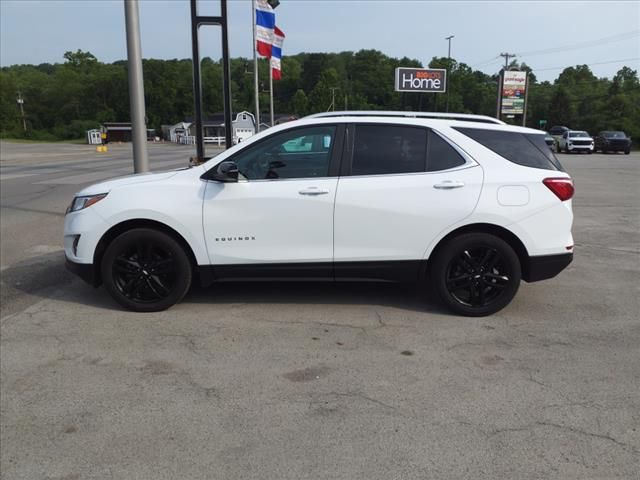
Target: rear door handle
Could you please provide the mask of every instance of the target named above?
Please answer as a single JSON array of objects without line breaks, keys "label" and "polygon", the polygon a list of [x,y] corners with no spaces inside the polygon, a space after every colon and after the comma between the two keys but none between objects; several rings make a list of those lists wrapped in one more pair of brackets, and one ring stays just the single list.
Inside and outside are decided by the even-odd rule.
[{"label": "rear door handle", "polygon": [[445,180],[440,183],[436,184],[433,185],[433,188],[446,190],[460,188],[465,186],[464,182],[458,181]]},{"label": "rear door handle", "polygon": [[329,193],[329,191],[320,189],[317,187],[309,187],[299,191],[299,195],[315,196],[327,194]]}]

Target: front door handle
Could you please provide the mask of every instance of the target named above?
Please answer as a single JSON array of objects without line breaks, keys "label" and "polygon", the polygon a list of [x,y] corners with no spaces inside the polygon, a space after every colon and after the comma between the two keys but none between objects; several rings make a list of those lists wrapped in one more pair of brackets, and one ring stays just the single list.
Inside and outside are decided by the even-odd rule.
[{"label": "front door handle", "polygon": [[464,182],[458,181],[445,180],[440,183],[436,184],[433,185],[433,188],[446,190],[460,188],[465,186]]},{"label": "front door handle", "polygon": [[309,187],[299,191],[299,194],[302,195],[315,196],[327,194],[329,193],[329,191],[320,189],[317,187]]}]

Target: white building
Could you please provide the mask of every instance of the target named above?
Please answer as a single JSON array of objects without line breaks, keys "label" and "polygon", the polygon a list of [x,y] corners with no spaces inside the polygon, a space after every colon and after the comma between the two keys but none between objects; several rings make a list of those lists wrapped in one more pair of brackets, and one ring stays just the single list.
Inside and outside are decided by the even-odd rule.
[{"label": "white building", "polygon": [[[188,118],[184,121],[173,125],[164,125],[162,128],[164,138],[174,143],[195,144],[195,123],[192,118]],[[246,111],[242,111],[237,114],[235,120],[232,121],[232,134],[233,144],[241,142],[255,134],[255,120],[253,114]],[[225,127],[223,114],[218,113],[203,119],[203,134],[205,143],[224,144]]]}]

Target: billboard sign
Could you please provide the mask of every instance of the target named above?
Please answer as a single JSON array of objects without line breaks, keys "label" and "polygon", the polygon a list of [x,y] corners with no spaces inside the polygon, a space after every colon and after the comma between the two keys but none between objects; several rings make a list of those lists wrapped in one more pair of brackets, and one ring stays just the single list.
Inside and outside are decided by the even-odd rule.
[{"label": "billboard sign", "polygon": [[402,92],[433,92],[442,93],[446,92],[446,69],[440,69],[412,68],[406,67],[398,67],[395,71],[395,91]]},{"label": "billboard sign", "polygon": [[518,115],[524,114],[527,82],[527,72],[515,71],[505,71],[503,74],[503,79],[501,93],[501,114]]}]

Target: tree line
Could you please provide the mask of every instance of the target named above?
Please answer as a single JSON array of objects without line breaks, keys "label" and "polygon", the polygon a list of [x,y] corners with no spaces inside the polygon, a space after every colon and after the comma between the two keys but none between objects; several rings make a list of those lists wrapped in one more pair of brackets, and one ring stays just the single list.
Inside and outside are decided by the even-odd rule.
[{"label": "tree line", "polygon": [[[18,65],[0,68],[0,137],[60,140],[82,138],[86,130],[98,127],[102,122],[129,121],[127,62],[102,63],[91,52],[78,51],[64,53],[65,62],[60,64]],[[407,58],[392,58],[375,49],[334,53],[303,53],[284,57],[282,61],[283,79],[274,83],[274,108],[277,113],[301,116],[330,109],[444,111],[446,98],[444,94],[395,92],[393,83],[396,66],[423,67],[419,60]],[[509,67],[529,71],[530,85],[526,125],[537,129],[541,120],[547,120],[547,126],[562,125],[595,133],[606,129],[624,130],[637,142],[640,138],[640,83],[637,72],[626,66],[621,68],[612,79],[596,77],[586,64],[565,68],[553,82],[539,82],[528,65],[514,62]],[[173,124],[193,116],[192,67],[190,59],[156,60],[143,60],[146,108],[149,127],[159,131],[162,124]],[[428,67],[448,69],[450,90],[449,111],[495,116],[499,73],[488,75],[454,59],[434,56]],[[232,107],[235,112],[243,110],[254,111],[254,81],[251,60],[235,57],[231,62]],[[202,64],[204,115],[222,111],[222,62],[204,58]],[[265,121],[269,107],[267,60],[260,60],[260,102]],[[24,131],[20,108],[16,101],[18,93],[22,96],[27,130]]]}]

